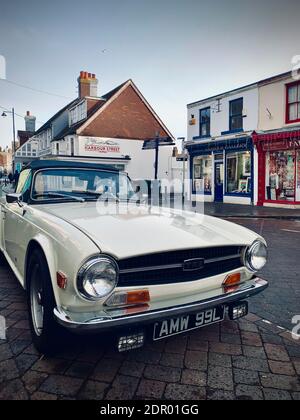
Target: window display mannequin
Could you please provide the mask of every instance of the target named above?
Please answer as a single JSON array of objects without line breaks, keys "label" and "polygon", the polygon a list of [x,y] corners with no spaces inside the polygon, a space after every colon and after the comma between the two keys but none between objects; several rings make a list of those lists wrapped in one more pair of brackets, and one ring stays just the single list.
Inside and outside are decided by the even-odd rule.
[{"label": "window display mannequin", "polygon": [[270,199],[272,200],[276,200],[279,192],[279,177],[277,173],[276,172],[276,168],[274,164],[270,165],[269,183],[270,191]]}]

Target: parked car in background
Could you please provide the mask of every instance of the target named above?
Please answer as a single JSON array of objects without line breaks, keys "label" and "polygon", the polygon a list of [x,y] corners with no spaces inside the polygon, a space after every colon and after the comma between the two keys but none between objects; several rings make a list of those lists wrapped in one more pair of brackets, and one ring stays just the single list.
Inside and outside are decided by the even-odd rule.
[{"label": "parked car in background", "polygon": [[[114,333],[118,339],[118,350],[123,351],[142,346],[146,338],[158,340],[223,321],[228,315],[232,320],[247,315],[248,307],[246,299],[265,290],[269,283],[255,274],[265,266],[267,258],[267,248],[264,239],[257,234],[237,225],[218,219],[190,213],[151,208],[146,205],[133,210],[135,191],[127,175],[113,168],[94,164],[48,160],[33,162],[21,172],[16,191],[1,198],[0,247],[17,278],[26,291],[31,330],[35,346],[41,353],[49,353],[56,349],[58,334],[65,329],[84,334],[108,331]],[[118,212],[109,212],[110,201],[117,208]]]},{"label": "parked car in background", "polygon": [[4,176],[0,178],[0,185],[4,185],[5,186],[10,183],[9,178],[5,176]]}]

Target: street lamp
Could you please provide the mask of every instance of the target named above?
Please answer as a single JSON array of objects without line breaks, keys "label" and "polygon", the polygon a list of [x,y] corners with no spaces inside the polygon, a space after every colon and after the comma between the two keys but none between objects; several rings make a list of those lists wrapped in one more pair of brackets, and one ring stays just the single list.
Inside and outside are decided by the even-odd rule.
[{"label": "street lamp", "polygon": [[12,115],[13,129],[13,166],[13,174],[15,170],[14,166],[15,166],[14,162],[16,149],[16,137],[15,120],[15,111],[13,107],[11,111],[7,111],[3,112],[1,116],[3,117],[7,117],[7,114],[11,114]]},{"label": "street lamp", "polygon": [[185,199],[185,180],[186,162],[185,145],[185,137],[180,137],[176,139],[182,142],[182,146],[183,162],[183,168],[182,185],[182,202],[184,205]]}]

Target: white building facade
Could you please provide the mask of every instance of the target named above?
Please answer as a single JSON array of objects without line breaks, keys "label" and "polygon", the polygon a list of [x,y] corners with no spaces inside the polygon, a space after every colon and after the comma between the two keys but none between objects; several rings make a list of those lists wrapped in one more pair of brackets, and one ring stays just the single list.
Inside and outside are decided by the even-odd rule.
[{"label": "white building facade", "polygon": [[258,84],[254,84],[187,105],[188,117],[188,136],[186,145],[189,155],[190,178],[192,182],[191,200],[204,200],[208,202],[220,202],[238,204],[252,204],[256,200],[257,156],[253,147],[252,134],[258,127]]}]

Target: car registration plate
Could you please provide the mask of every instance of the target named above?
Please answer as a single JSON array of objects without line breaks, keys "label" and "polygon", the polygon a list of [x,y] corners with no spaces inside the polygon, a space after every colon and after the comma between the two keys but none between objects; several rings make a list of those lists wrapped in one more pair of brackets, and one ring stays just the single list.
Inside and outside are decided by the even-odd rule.
[{"label": "car registration plate", "polygon": [[184,315],[175,318],[169,319],[155,323],[154,327],[153,336],[153,340],[155,341],[163,339],[172,336],[197,329],[223,321],[225,316],[225,306],[219,306],[214,308],[206,310],[201,312]]}]

